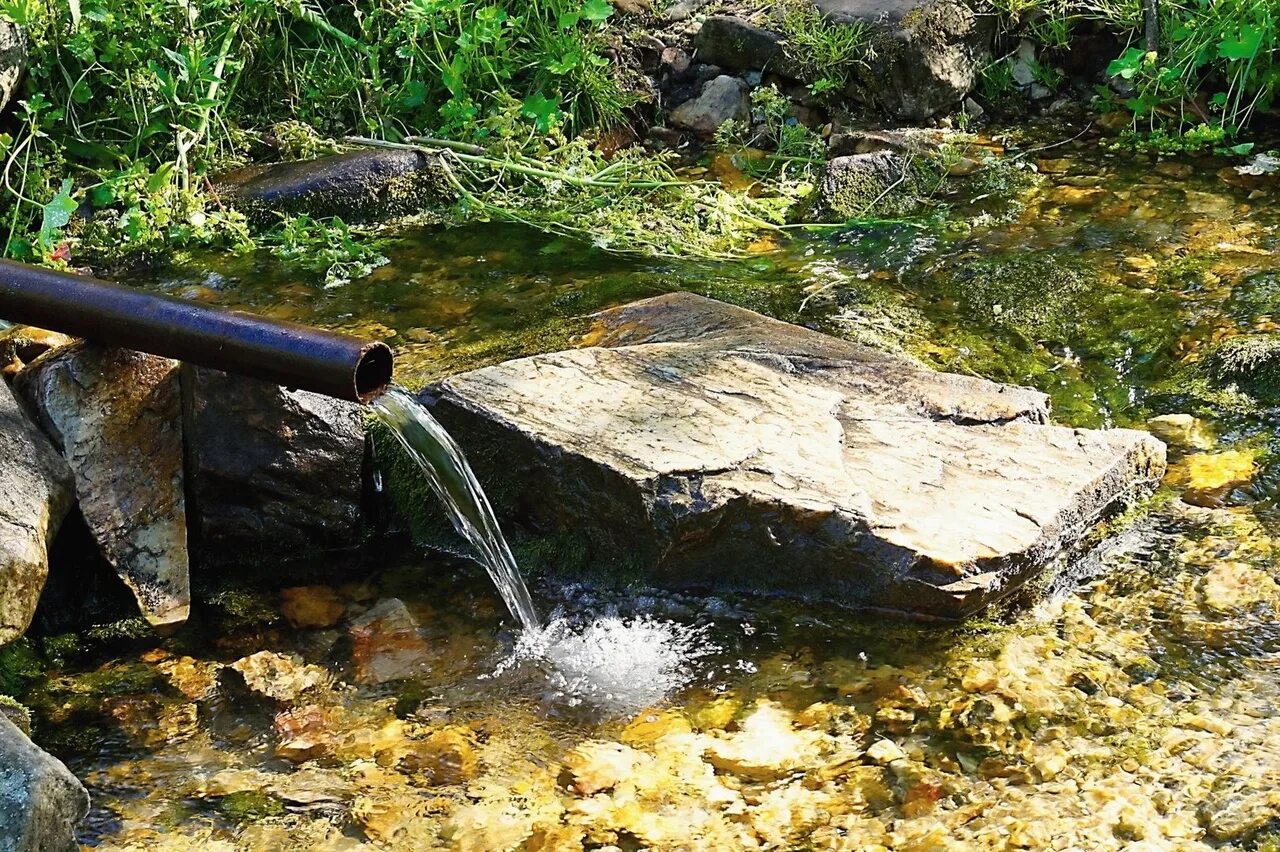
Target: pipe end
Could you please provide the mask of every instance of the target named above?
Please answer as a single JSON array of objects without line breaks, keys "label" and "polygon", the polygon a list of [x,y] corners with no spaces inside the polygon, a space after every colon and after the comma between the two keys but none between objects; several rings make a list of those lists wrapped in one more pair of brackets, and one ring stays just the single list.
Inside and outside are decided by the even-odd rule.
[{"label": "pipe end", "polygon": [[354,381],[356,396],[363,403],[367,404],[386,390],[392,379],[394,358],[392,351],[385,343],[377,342],[368,345],[363,351],[354,373]]}]

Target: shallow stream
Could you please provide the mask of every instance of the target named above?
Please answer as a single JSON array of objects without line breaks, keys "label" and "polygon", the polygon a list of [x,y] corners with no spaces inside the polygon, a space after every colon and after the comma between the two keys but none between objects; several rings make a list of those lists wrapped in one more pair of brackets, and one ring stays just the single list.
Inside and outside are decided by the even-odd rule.
[{"label": "shallow stream", "polygon": [[502,602],[476,566],[420,554],[375,554],[326,585],[289,579],[223,592],[200,629],[120,653],[75,658],[30,688],[39,739],[87,781],[95,801],[83,843],[104,849],[813,849],[1277,849],[1280,824],[1280,605],[1275,411],[1234,397],[1226,402],[1186,379],[1208,347],[1232,335],[1280,330],[1280,182],[1238,176],[1224,161],[1156,161],[1106,153],[1084,142],[1024,154],[1039,176],[1017,173],[957,195],[944,215],[811,237],[738,261],[702,264],[629,259],[513,226],[489,225],[403,235],[385,249],[390,261],[366,279],[329,289],[268,256],[191,259],[157,274],[146,286],[292,319],[387,337],[399,350],[403,382],[418,385],[441,373],[568,343],[589,311],[672,290],[690,289],[823,330],[900,349],[936,367],[1031,385],[1051,394],[1059,421],[1080,426],[1143,426],[1153,414],[1202,414],[1196,431],[1176,436],[1169,487],[1150,510],[1114,523],[1115,535],[1089,555],[1095,578],[1024,613],[950,629],[893,623],[800,603],[534,584],[535,606],[563,624],[557,661],[523,647]]}]

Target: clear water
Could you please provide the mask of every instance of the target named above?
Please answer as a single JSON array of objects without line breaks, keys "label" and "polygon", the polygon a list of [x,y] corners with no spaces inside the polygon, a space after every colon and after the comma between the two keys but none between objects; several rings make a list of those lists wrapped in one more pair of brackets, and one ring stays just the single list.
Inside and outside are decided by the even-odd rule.
[{"label": "clear water", "polygon": [[[1208,159],[1159,162],[1099,150],[1085,139],[1028,157],[1048,162],[1016,218],[958,194],[939,215],[910,225],[859,226],[734,264],[616,258],[585,244],[494,224],[403,234],[370,278],[333,290],[271,256],[189,257],[139,285],[388,340],[397,348],[398,377],[412,388],[438,375],[566,345],[591,311],[673,290],[701,293],[854,339],[874,339],[907,351],[930,366],[1033,386],[1053,396],[1057,421],[1078,426],[1142,426],[1151,415],[1190,411],[1217,437],[1216,451],[1256,450],[1259,473],[1210,510],[1183,504],[1175,482],[1148,516],[1096,552],[1096,579],[1035,610],[953,629],[890,622],[874,616],[782,600],[530,583],[546,631],[503,630],[500,596],[476,566],[431,553],[371,554],[360,564],[318,565],[305,579],[264,571],[241,580],[238,615],[228,616],[205,596],[203,625],[180,636],[112,645],[78,640],[79,651],[49,663],[23,696],[37,711],[36,739],[68,763],[95,797],[83,844],[103,850],[700,849],[1275,849],[1280,788],[1280,408],[1248,412],[1201,405],[1169,386],[1170,378],[1225,335],[1280,331],[1280,182],[1239,185],[1230,163]],[[287,728],[312,709],[265,707],[260,698],[197,688],[203,675],[264,648],[326,668],[344,686],[298,703],[318,705],[332,750],[297,767],[279,756]],[[347,620],[390,596],[403,600],[420,624],[428,665],[408,681],[370,687],[355,681]],[[293,628],[281,614],[282,586],[323,585],[348,608],[330,629]],[[625,781],[614,788],[568,787],[566,768],[583,748],[616,748]],[[473,739],[477,761],[455,776],[400,756],[460,730]],[[1057,317],[1034,318],[1016,286],[996,294],[988,284],[999,276],[1055,298]],[[1075,135],[1056,127],[1039,144]]]},{"label": "clear water", "polygon": [[510,612],[526,630],[537,630],[541,624],[531,597],[485,493],[457,443],[414,395],[399,386],[392,386],[371,403],[380,420],[389,427],[399,443],[423,471],[432,489],[444,505],[456,530],[471,544]]}]

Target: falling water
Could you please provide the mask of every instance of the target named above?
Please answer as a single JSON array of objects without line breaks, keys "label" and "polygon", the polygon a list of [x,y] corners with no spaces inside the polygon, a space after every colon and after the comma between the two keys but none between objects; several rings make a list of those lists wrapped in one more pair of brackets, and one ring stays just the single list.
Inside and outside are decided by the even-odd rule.
[{"label": "falling water", "polygon": [[537,631],[540,621],[514,558],[498,524],[488,499],[461,450],[445,429],[410,392],[393,385],[373,402],[373,408],[407,452],[422,468],[432,489],[444,504],[455,529],[472,545],[511,613],[527,631]]},{"label": "falling water", "polygon": [[573,706],[588,706],[607,713],[632,712],[650,705],[686,683],[691,675],[690,663],[713,650],[701,631],[647,616],[623,618],[611,614],[583,620],[557,612],[547,625],[542,624],[488,500],[463,453],[445,429],[411,393],[394,385],[372,403],[374,410],[425,474],[434,492],[443,502],[455,528],[473,547],[513,616],[524,627],[510,658],[500,664],[495,676],[531,663],[545,675],[549,699]]}]

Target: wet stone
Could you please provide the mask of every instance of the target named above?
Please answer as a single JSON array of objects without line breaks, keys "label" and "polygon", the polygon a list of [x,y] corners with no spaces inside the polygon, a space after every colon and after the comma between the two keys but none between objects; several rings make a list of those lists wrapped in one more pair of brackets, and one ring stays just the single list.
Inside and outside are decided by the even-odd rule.
[{"label": "wet stone", "polygon": [[305,586],[282,589],[280,610],[292,627],[300,629],[323,629],[335,626],[342,618],[346,610],[346,605],[333,588],[325,586]]},{"label": "wet stone", "polygon": [[361,542],[365,437],[364,414],[360,405],[186,364],[182,374],[188,478],[203,566],[238,565],[304,558],[321,552],[351,549]]},{"label": "wet stone", "polygon": [[429,647],[420,632],[417,622],[402,601],[391,598],[383,600],[351,623],[350,630],[353,641],[353,656],[356,680],[368,684],[380,684],[425,674],[429,668]]},{"label": "wet stone", "polygon": [[0,713],[0,850],[7,852],[56,852],[76,848],[75,837],[76,829],[89,810],[89,798],[86,790],[62,763],[38,748],[4,715]]},{"label": "wet stone", "polygon": [[232,663],[229,668],[239,674],[250,691],[258,695],[283,704],[294,703],[305,695],[328,689],[332,684],[333,678],[328,671],[318,666],[307,664],[300,657],[267,651],[262,651]]},{"label": "wet stone", "polygon": [[426,395],[487,482],[504,482],[497,513],[511,530],[554,535],[584,554],[582,566],[562,555],[540,568],[563,573],[609,566],[667,584],[777,590],[924,615],[959,619],[1022,584],[1109,512],[1149,492],[1164,472],[1164,446],[1145,433],[1125,430],[1095,431],[1048,425],[1047,398],[1032,390],[925,370],[905,360],[690,294],[673,294],[601,314],[585,348],[513,361],[446,379]]}]

